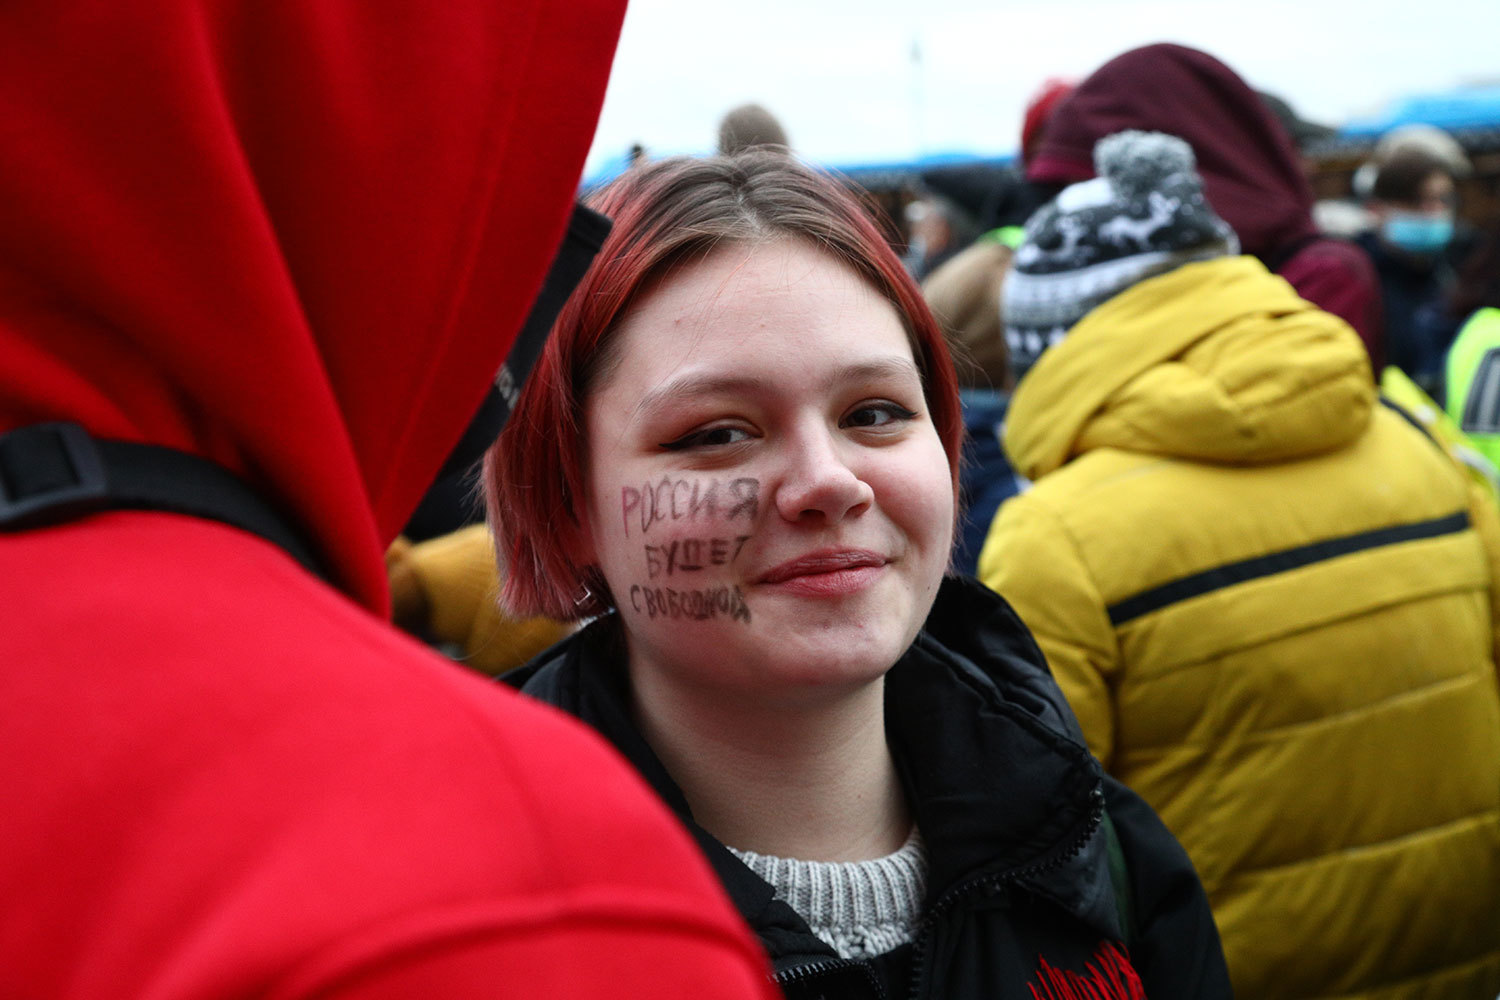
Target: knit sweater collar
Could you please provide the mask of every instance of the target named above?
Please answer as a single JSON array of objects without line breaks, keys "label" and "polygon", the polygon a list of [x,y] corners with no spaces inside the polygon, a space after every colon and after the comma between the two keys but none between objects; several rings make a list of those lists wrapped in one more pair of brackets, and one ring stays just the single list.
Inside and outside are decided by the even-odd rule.
[{"label": "knit sweater collar", "polygon": [[842,958],[871,958],[913,940],[924,902],[928,867],[925,847],[915,826],[905,844],[891,855],[859,862],[824,862],[793,859],[728,848],[731,853],[774,888],[776,895],[806,920],[812,931]]}]

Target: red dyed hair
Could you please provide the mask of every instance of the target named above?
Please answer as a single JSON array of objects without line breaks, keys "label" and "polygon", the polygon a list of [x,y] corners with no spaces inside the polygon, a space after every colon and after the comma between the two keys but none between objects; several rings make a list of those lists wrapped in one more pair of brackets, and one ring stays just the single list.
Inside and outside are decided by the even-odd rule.
[{"label": "red dyed hair", "polygon": [[662,280],[675,265],[702,258],[723,244],[753,244],[780,238],[798,239],[824,250],[860,274],[894,306],[910,337],[932,420],[947,455],[956,486],[963,429],[955,374],[943,337],[917,287],[858,200],[833,177],[806,166],[783,151],[753,150],[730,157],[665,159],[632,170],[588,200],[591,206],[616,220],[591,270],[562,310],[538,362],[521,393],[510,422],[486,458],[484,475],[489,515],[505,580],[501,600],[513,613],[574,620],[607,611],[613,604],[598,568],[576,565],[569,544],[585,513],[579,508],[585,497],[583,405],[591,386],[613,363],[613,333],[632,304]]}]

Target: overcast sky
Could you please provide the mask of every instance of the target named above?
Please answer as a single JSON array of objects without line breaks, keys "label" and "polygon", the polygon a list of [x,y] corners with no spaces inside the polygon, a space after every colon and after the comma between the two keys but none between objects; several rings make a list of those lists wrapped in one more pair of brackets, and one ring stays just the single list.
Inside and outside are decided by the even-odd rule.
[{"label": "overcast sky", "polygon": [[1026,98],[1047,75],[1083,76],[1113,55],[1141,44],[1171,40],[1205,49],[1228,63],[1253,85],[1282,95],[1305,117],[1332,124],[1374,112],[1393,98],[1481,81],[1500,82],[1500,0],[988,0],[631,0],[587,174],[639,141],[655,154],[712,151],[720,115],[735,104],[757,100],[779,117],[799,153],[819,163],[850,165],[944,152],[1013,153]]}]

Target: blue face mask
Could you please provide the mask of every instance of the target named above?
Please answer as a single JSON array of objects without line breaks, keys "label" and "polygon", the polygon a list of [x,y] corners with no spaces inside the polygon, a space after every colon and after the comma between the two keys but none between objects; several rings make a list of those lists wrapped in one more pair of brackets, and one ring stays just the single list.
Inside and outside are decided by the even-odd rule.
[{"label": "blue face mask", "polygon": [[1392,245],[1413,254],[1426,255],[1434,254],[1445,248],[1452,240],[1454,225],[1452,216],[1409,213],[1392,213],[1385,221],[1382,228],[1383,238]]}]

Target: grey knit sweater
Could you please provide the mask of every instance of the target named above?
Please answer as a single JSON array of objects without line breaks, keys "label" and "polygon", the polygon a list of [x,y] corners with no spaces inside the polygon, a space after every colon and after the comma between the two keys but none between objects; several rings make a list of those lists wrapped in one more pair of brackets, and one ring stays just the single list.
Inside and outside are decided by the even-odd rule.
[{"label": "grey knit sweater", "polygon": [[861,862],[817,862],[783,858],[730,848],[731,852],[774,888],[777,895],[807,921],[812,931],[844,958],[868,958],[885,953],[913,939],[924,897],[928,870],[926,851],[916,828],[899,851],[884,857]]}]

